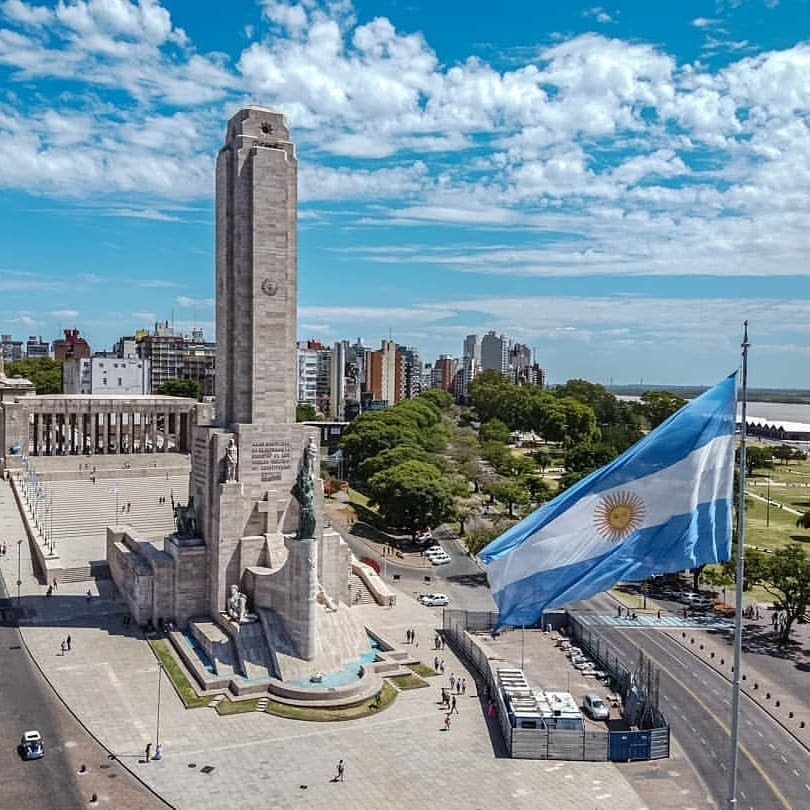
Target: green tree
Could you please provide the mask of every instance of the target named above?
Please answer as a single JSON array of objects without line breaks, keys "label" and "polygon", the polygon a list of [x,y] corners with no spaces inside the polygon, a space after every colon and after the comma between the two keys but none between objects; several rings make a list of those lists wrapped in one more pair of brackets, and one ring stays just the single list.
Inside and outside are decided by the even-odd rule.
[{"label": "green tree", "polygon": [[441,389],[429,389],[420,394],[415,401],[426,401],[433,404],[439,411],[444,411],[449,409],[453,405],[454,400],[451,394]]},{"label": "green tree", "polygon": [[436,466],[412,460],[378,472],[367,481],[371,502],[377,506],[389,526],[406,528],[415,540],[417,531],[425,527],[438,525],[453,515],[453,495],[451,487],[443,474]]},{"label": "green tree", "polygon": [[503,525],[488,527],[477,527],[470,530],[465,539],[468,552],[472,555],[475,556],[491,542],[507,530],[515,522],[511,522],[505,526]]},{"label": "green tree", "polygon": [[490,498],[498,501],[507,506],[509,518],[514,518],[514,506],[526,506],[529,502],[529,493],[525,484],[516,480],[502,479],[502,480],[490,482],[484,485],[483,490]]},{"label": "green tree", "polygon": [[566,453],[565,459],[566,471],[589,472],[604,466],[614,459],[616,455],[612,446],[599,443],[584,442],[571,447]]},{"label": "green tree", "polygon": [[440,460],[434,455],[414,445],[404,444],[384,450],[380,453],[361,462],[358,468],[359,477],[366,481],[377,473],[408,461],[414,460],[439,466]]},{"label": "green tree", "polygon": [[10,377],[19,376],[26,378],[32,382],[38,395],[62,393],[62,362],[49,358],[43,357],[41,358],[26,358],[6,364],[5,369],[6,375]]},{"label": "green tree", "polygon": [[314,406],[309,403],[298,403],[296,407],[296,422],[304,422],[315,421],[317,418],[317,412]]},{"label": "green tree", "polygon": [[340,444],[351,470],[356,470],[365,459],[373,457],[386,450],[404,444],[420,447],[419,434],[417,428],[388,423],[380,418],[377,412],[363,414],[355,419],[341,437]]},{"label": "green tree", "polygon": [[641,402],[641,410],[652,428],[656,427],[686,404],[686,400],[682,397],[663,390],[650,390],[643,393],[640,398]]},{"label": "green tree", "polygon": [[479,436],[481,442],[499,442],[505,444],[509,443],[511,436],[511,432],[506,424],[501,420],[497,418],[493,418],[481,425]]},{"label": "green tree", "polygon": [[[749,476],[753,475],[754,471],[758,469],[773,469],[773,451],[769,448],[754,446],[746,446],[746,474]],[[739,462],[739,447],[736,452],[736,458]]]},{"label": "green tree", "polygon": [[189,379],[170,379],[162,382],[156,393],[160,395],[190,398],[199,400],[201,392],[201,388],[200,384],[197,380]]},{"label": "green tree", "polygon": [[768,560],[766,576],[762,584],[766,591],[775,597],[775,604],[782,614],[779,639],[780,645],[788,642],[793,623],[804,616],[810,604],[810,561],[803,547],[793,543],[775,550]]},{"label": "green tree", "polygon": [[532,457],[539,468],[543,475],[548,466],[550,466],[552,459],[551,455],[546,449],[538,449],[532,453]]}]

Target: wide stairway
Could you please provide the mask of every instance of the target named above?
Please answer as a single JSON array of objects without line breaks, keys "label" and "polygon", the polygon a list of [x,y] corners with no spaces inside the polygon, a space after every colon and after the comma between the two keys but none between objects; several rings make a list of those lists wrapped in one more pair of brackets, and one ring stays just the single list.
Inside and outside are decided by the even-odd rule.
[{"label": "wide stairway", "polygon": [[47,472],[38,473],[45,493],[39,502],[40,525],[49,536],[52,530],[56,552],[62,559],[64,581],[80,581],[107,574],[100,563],[106,559],[106,530],[108,525],[128,525],[139,539],[158,540],[175,530],[171,499],[184,504],[188,501],[188,464],[185,468],[146,470],[141,470],[137,477],[99,478],[49,479]]},{"label": "wide stairway", "polygon": [[376,601],[366,585],[360,577],[353,573],[349,577],[349,588],[351,603],[352,605],[369,604],[376,604]]}]

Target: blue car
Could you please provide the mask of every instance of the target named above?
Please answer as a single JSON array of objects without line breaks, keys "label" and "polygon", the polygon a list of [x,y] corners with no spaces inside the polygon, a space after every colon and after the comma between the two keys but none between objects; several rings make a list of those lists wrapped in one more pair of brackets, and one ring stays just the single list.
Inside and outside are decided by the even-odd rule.
[{"label": "blue car", "polygon": [[39,732],[35,730],[31,730],[25,732],[22,736],[20,747],[22,757],[26,760],[32,760],[44,757],[44,743]]}]

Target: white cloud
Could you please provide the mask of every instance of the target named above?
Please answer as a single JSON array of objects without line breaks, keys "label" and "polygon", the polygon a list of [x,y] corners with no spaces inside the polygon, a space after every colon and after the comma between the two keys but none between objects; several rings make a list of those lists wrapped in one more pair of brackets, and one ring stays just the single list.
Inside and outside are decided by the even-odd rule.
[{"label": "white cloud", "polygon": [[214,306],[215,302],[214,298],[195,298],[184,296],[180,296],[175,299],[177,304],[182,307],[196,307],[205,308]]},{"label": "white cloud", "polygon": [[45,6],[29,5],[19,0],[6,0],[0,6],[0,10],[4,16],[13,21],[32,26],[39,26],[47,24],[52,18],[53,12]]},{"label": "white cloud", "polygon": [[58,310],[50,311],[50,315],[57,318],[72,319],[77,318],[80,314],[78,310],[68,309],[62,309]]},{"label": "white cloud", "polygon": [[131,317],[135,318],[136,320],[143,321],[155,321],[157,317],[156,313],[152,312],[145,311],[140,311],[131,313]]}]

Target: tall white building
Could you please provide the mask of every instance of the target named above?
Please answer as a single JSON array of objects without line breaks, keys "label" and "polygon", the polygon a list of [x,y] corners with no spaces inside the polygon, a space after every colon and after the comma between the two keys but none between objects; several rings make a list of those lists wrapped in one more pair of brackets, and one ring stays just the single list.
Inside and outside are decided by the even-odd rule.
[{"label": "tall white building", "polygon": [[509,365],[509,340],[503,335],[498,336],[494,331],[490,331],[481,339],[481,366],[482,370],[493,370],[505,375],[508,373]]},{"label": "tall white building", "polygon": [[332,348],[330,362],[329,405],[329,418],[338,421],[345,421],[345,406],[347,391],[346,378],[347,346],[345,341],[337,341]]},{"label": "tall white building", "polygon": [[151,393],[151,373],[149,361],[145,358],[131,357],[124,358],[111,355],[100,354],[87,358],[73,358],[64,361],[62,368],[64,394],[97,394],[147,395]]}]

